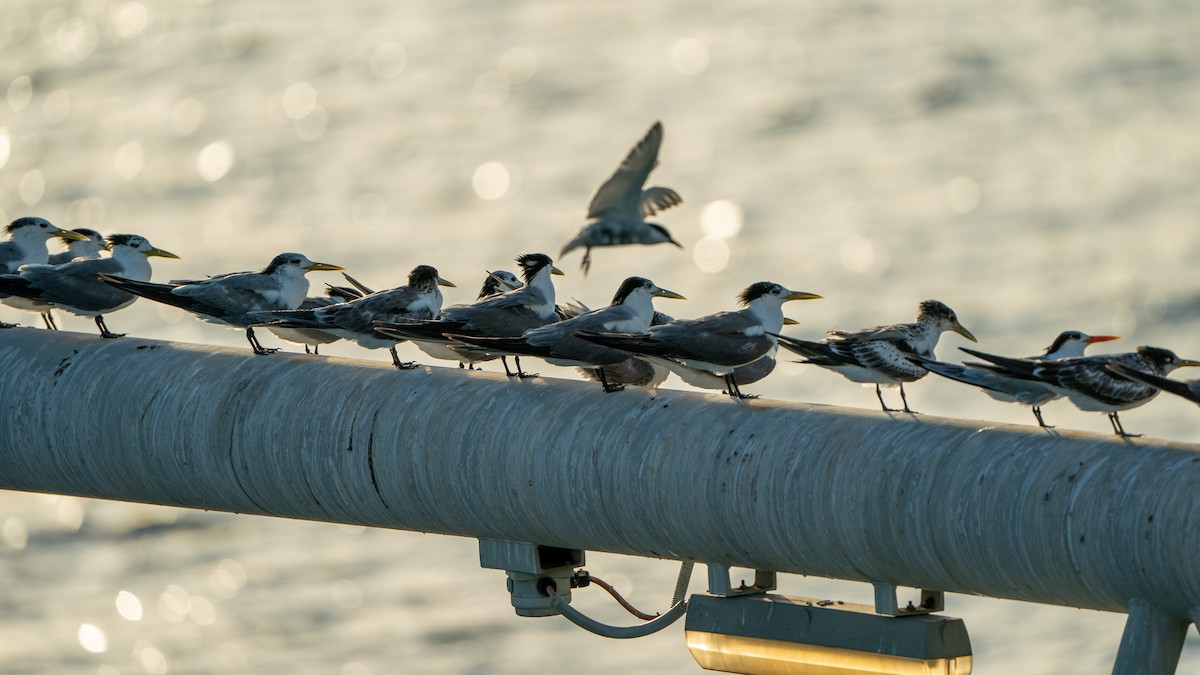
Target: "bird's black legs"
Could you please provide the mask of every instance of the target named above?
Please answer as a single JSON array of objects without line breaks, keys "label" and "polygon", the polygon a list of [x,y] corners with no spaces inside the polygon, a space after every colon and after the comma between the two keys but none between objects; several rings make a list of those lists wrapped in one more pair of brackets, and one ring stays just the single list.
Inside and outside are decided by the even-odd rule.
[{"label": "bird's black legs", "polygon": [[57,331],[58,329],[54,320],[50,312],[48,311],[41,314],[43,320],[47,329]]},{"label": "bird's black legs", "polygon": [[726,393],[732,397],[739,400],[753,399],[758,398],[758,395],[746,395],[741,392],[739,386],[733,373],[724,375],[724,379],[726,384]]},{"label": "bird's black legs", "polygon": [[262,347],[256,337],[252,326],[248,326],[246,329],[246,337],[252,347],[254,354],[259,355],[273,354],[279,350],[276,348],[270,348],[270,349]]},{"label": "bird's black legs", "polygon": [[615,383],[617,384],[610,384],[607,380],[602,367],[594,370],[601,382],[605,392],[609,393],[621,391],[625,388],[623,384]]},{"label": "bird's black legs", "polygon": [[876,391],[877,397],[881,405],[882,410],[885,412],[896,412],[900,410],[898,410],[887,406],[882,395],[882,390],[880,385],[876,383]]},{"label": "bird's black legs", "polygon": [[415,361],[405,362],[400,361],[395,346],[389,348],[393,364],[398,370],[406,370],[418,368],[418,365]]},{"label": "bird's black legs", "polygon": [[1108,414],[1111,423],[1114,431],[1118,435],[1127,438],[1139,437],[1143,434],[1130,434],[1125,431],[1118,417],[1118,413],[1114,411]]},{"label": "bird's black legs", "polygon": [[1040,427],[1048,429],[1052,429],[1056,427],[1046,424],[1042,416],[1041,409],[1037,406],[1033,406],[1032,410],[1034,415],[1038,422]]},{"label": "bird's black legs", "polygon": [[313,353],[308,344],[304,345],[306,355],[307,354],[311,354]]},{"label": "bird's black legs", "polygon": [[916,411],[911,409],[907,402],[904,387],[902,382],[899,386],[901,398],[902,398],[903,406],[902,411],[906,413],[913,414],[920,414]]},{"label": "bird's black legs", "polygon": [[584,276],[588,274],[591,264],[591,247],[585,247],[585,253],[581,262],[581,266]]},{"label": "bird's black legs", "polygon": [[521,379],[533,378],[538,377],[539,373],[527,373],[522,370],[519,356],[514,356],[514,360],[516,368],[516,376]]},{"label": "bird's black legs", "polygon": [[94,320],[100,332],[101,337],[107,339],[124,337],[125,334],[113,333],[107,328],[102,315],[97,315]]},{"label": "bird's black legs", "polygon": [[501,356],[502,363],[507,377],[514,377],[515,375],[509,368],[507,361],[507,356]]}]

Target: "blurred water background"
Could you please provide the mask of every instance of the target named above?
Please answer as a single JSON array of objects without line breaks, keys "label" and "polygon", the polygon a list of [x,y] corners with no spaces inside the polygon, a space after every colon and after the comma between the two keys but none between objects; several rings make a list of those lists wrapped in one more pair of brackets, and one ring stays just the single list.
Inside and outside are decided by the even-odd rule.
[{"label": "blurred water background", "polygon": [[[39,214],[62,226],[140,233],[184,259],[156,262],[159,280],[257,268],[284,250],[339,264],[376,288],[398,285],[415,264],[430,263],[459,285],[446,302],[469,301],[487,269],[508,268],[518,252],[557,250],[581,224],[588,197],[656,118],[667,133],[654,183],[677,188],[686,204],[658,217],[687,246],[597,250],[591,276],[578,274],[578,252],[561,262],[560,296],[602,306],[625,275],[642,274],[691,298],[659,305],[678,317],[726,309],[746,284],[766,278],[828,298],[791,307],[798,336],[912,319],[918,301],[932,296],[950,304],[988,352],[1035,354],[1064,328],[1123,335],[1114,351],[1153,343],[1199,359],[1196,213],[1200,204],[1200,8],[1184,2],[883,3],[870,0],[723,3],[209,2],[4,0],[0,11],[0,220]],[[0,502],[0,673],[340,673],[696,672],[678,628],[647,639],[611,644],[556,619],[520,619],[511,613],[500,572],[480,570],[471,540],[3,492]],[[947,612],[968,620],[979,674],[1108,672],[1122,629],[1121,616],[952,595]],[[770,397],[874,408],[874,394],[823,371],[784,363],[770,379],[746,389]],[[147,337],[246,346],[242,336],[145,301],[110,317],[112,329]],[[1031,414],[930,377],[909,389],[913,407],[930,414],[1032,424]],[[592,554],[590,567],[647,608],[665,608],[676,569],[671,563]],[[1196,406],[1165,396],[1122,417],[1131,432],[1200,442]],[[869,586],[789,577],[785,592],[869,602]],[[1108,432],[1107,420],[1056,402],[1045,413],[1059,426]],[[584,609],[618,623],[622,613],[597,593],[577,596]],[[1195,634],[1189,636],[1180,673],[1200,670]],[[387,354],[333,344],[330,354],[382,360]],[[94,332],[89,321],[65,317],[64,329]],[[951,335],[939,351],[954,360],[961,338]],[[573,377],[572,372],[537,365],[545,375]],[[314,287],[341,277],[314,273]]]}]

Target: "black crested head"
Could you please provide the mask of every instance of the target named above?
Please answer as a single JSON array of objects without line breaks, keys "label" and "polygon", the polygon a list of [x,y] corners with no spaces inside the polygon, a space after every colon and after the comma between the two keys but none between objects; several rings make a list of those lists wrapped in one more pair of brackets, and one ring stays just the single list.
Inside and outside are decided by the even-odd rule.
[{"label": "black crested head", "polygon": [[71,231],[86,236],[91,241],[100,241],[104,239],[98,231],[87,228],[76,228]]},{"label": "black crested head", "polygon": [[956,314],[948,305],[936,300],[926,300],[920,303],[918,313],[918,319],[927,318],[947,320],[953,322],[957,322]]},{"label": "black crested head", "polygon": [[433,267],[428,265],[419,265],[410,272],[408,279],[408,283],[409,287],[424,288],[436,287],[439,276],[438,271]]},{"label": "black crested head", "polygon": [[536,253],[520,255],[515,259],[521,269],[522,275],[526,283],[529,283],[534,276],[545,267],[552,266],[553,261],[550,257],[544,254]]},{"label": "black crested head", "polygon": [[11,235],[22,229],[37,227],[43,229],[57,229],[43,218],[37,217],[22,217],[14,220],[4,228],[6,233]]},{"label": "black crested head", "polygon": [[138,235],[128,234],[114,234],[108,236],[106,239],[111,246],[116,246],[120,245],[129,246],[135,246],[135,247],[145,241],[144,238]]},{"label": "black crested head", "polygon": [[477,297],[477,300],[485,299],[504,292],[506,288],[502,286],[500,274],[496,272],[489,272]]},{"label": "black crested head", "polygon": [[1084,334],[1078,331],[1064,331],[1058,335],[1051,345],[1046,348],[1045,353],[1050,354],[1058,351],[1064,347],[1066,343],[1073,341],[1081,341],[1085,339]]},{"label": "black crested head", "polygon": [[1160,367],[1165,366],[1172,365],[1180,361],[1179,357],[1173,352],[1166,349],[1150,346],[1138,346],[1136,351],[1140,355],[1156,366]]},{"label": "black crested head", "polygon": [[263,274],[272,274],[284,267],[301,265],[307,259],[303,255],[296,253],[282,253],[275,256],[270,262],[262,271]]},{"label": "black crested head", "polygon": [[783,287],[776,283],[763,281],[755,283],[745,289],[738,298],[740,305],[747,306],[754,300],[773,293],[778,295],[782,293]]},{"label": "black crested head", "polygon": [[624,280],[614,296],[610,304],[615,305],[623,304],[630,294],[640,288],[649,288],[653,287],[653,283],[649,280],[642,277],[633,276]]}]

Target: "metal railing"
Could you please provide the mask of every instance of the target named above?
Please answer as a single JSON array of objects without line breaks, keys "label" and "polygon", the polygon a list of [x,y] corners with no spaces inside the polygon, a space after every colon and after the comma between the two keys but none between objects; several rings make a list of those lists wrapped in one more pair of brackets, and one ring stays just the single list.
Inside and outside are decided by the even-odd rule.
[{"label": "metal railing", "polygon": [[548,379],[510,381],[499,375],[430,367],[401,372],[381,363],[299,355],[254,356],[239,350],[129,338],[107,341],[79,334],[13,328],[0,333],[0,488],[536,543],[551,546],[696,561],[1130,613],[1117,672],[1173,672],[1189,619],[1200,607],[1200,452],[1192,445],[1098,435],[772,401],[739,404],[725,398],[676,391],[603,393],[594,384]]}]

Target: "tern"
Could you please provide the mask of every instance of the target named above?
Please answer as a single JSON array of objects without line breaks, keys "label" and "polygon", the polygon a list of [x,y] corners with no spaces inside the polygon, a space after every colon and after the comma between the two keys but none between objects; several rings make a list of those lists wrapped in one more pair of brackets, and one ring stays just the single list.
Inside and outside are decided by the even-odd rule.
[{"label": "tern", "polygon": [[1139,436],[1125,431],[1117,413],[1142,406],[1160,393],[1158,388],[1114,374],[1109,368],[1110,364],[1124,367],[1157,376],[1164,376],[1181,367],[1200,366],[1200,361],[1182,359],[1167,349],[1140,345],[1135,352],[1070,358],[1053,361],[1008,358],[968,349],[963,349],[968,353],[998,366],[1007,374],[1047,383],[1081,410],[1106,413],[1116,435],[1123,437]]},{"label": "tern", "polygon": [[[496,357],[467,351],[453,345],[423,341],[412,341],[415,346],[430,357],[442,360],[457,360],[460,368],[475,369],[474,363],[483,360],[489,360]],[[477,298],[481,300],[522,287],[524,284],[514,273],[504,270],[488,272]],[[359,295],[351,295],[344,299],[350,299],[375,292],[368,287],[347,274],[342,274],[355,288],[336,287],[338,291],[348,294],[357,289]]]},{"label": "tern", "polygon": [[[583,378],[598,382],[656,389],[666,380],[671,372],[665,367],[652,363],[642,357],[632,356],[623,362],[599,368],[581,367],[575,368]],[[592,311],[588,306],[577,300],[573,300],[565,305],[560,305],[559,310],[562,317],[568,319]],[[663,324],[676,320],[671,316],[656,310],[653,314],[650,326]]]},{"label": "tern", "polygon": [[756,361],[777,346],[776,335],[785,323],[781,305],[786,301],[820,299],[822,295],[790,290],[777,283],[759,282],[748,287],[739,298],[743,310],[722,312],[690,320],[680,320],[652,327],[642,334],[624,334],[589,332],[578,333],[581,338],[602,345],[627,351],[645,357],[658,357],[676,361],[688,367],[709,372],[724,379],[727,393],[737,399],[753,398],[741,393],[734,373],[737,368]]},{"label": "tern", "polygon": [[[0,274],[16,274],[21,266],[28,264],[46,264],[49,259],[47,240],[52,237],[59,237],[67,241],[76,241],[86,239],[84,235],[56,227],[47,220],[37,217],[22,217],[13,221],[3,229],[7,239],[0,241]],[[0,302],[24,310],[45,313],[45,308],[24,298],[9,296],[0,292]],[[0,322],[0,328],[10,328],[16,325]],[[53,327],[53,321],[44,315],[48,327]]]},{"label": "tern", "polygon": [[312,309],[283,310],[259,312],[255,315],[268,322],[266,328],[318,329],[355,342],[366,349],[389,348],[394,367],[400,369],[416,368],[416,362],[401,362],[396,351],[397,339],[376,333],[374,329],[376,322],[416,321],[433,319],[440,313],[443,299],[439,286],[454,287],[454,284],[440,277],[436,269],[427,265],[419,265],[410,272],[407,285],[366,295],[355,299]]},{"label": "tern", "polygon": [[[1044,382],[1011,376],[992,364],[971,362],[961,365],[942,362],[911,356],[922,367],[944,377],[977,387],[993,399],[1030,406],[1040,427],[1053,428],[1045,423],[1041,411],[1042,406],[1062,396]],[[1051,361],[1082,356],[1086,348],[1092,344],[1120,339],[1116,336],[1099,335],[1094,336],[1078,331],[1063,331],[1041,355],[1026,357],[1030,360]]]},{"label": "tern", "polygon": [[145,283],[151,276],[150,257],[179,258],[175,254],[154,247],[142,236],[126,234],[108,236],[111,252],[110,257],[94,259],[80,259],[60,265],[24,265],[17,275],[0,275],[0,291],[58,308],[77,315],[93,318],[103,338],[117,338],[125,335],[111,332],[105,324],[104,315],[125,308],[136,300],[136,296],[105,283],[100,279],[105,275],[115,275]]},{"label": "tern", "polygon": [[585,251],[581,266],[586,276],[591,264],[591,249],[595,247],[640,244],[647,245],[669,243],[682,248],[663,225],[646,221],[645,218],[682,203],[681,197],[673,189],[661,187],[642,188],[656,163],[663,136],[662,122],[655,122],[643,139],[634,147],[612,176],[600,186],[589,204],[587,215],[588,223],[561,249],[560,258],[576,248],[583,247]]},{"label": "tern", "polygon": [[[82,235],[87,238],[82,240],[71,237],[62,238],[67,245],[67,250],[48,255],[47,265],[60,265],[78,259],[95,259],[101,257],[101,251],[106,251],[110,248],[103,234],[88,228],[74,228],[71,232]],[[41,303],[31,300],[26,301],[31,304],[23,309],[40,312],[47,329],[58,330],[51,312],[53,305],[48,303]],[[16,307],[19,302],[15,297],[10,304]]]},{"label": "tern", "polygon": [[270,354],[279,350],[263,348],[255,336],[253,326],[262,323],[253,313],[270,310],[298,308],[305,298],[309,284],[305,274],[310,271],[341,270],[339,266],[312,261],[299,253],[283,253],[274,257],[269,265],[260,272],[243,272],[217,276],[204,280],[181,284],[157,284],[115,276],[100,276],[103,280],[115,287],[155,301],[181,308],[208,322],[245,329],[246,337],[256,355]]},{"label": "tern", "polygon": [[1111,362],[1105,367],[1111,372],[1128,379],[1140,382],[1182,397],[1200,405],[1200,380],[1194,380],[1186,382],[1162,377],[1128,367],[1116,362]]},{"label": "tern", "polygon": [[[445,336],[450,333],[475,337],[517,337],[527,331],[559,320],[555,303],[555,291],[551,275],[563,275],[548,255],[537,253],[519,256],[517,260],[526,284],[518,289],[490,297],[470,305],[453,306],[444,310],[437,320],[408,322],[379,322],[375,329],[390,337],[415,341],[456,346],[451,358],[460,362],[465,355],[472,361],[488,360],[489,356]],[[509,370],[505,359],[501,356],[507,375],[524,378],[536,376],[522,371],[518,357],[516,361],[517,369],[515,373]]]},{"label": "tern", "polygon": [[60,237],[66,244],[66,250],[48,255],[47,264],[56,265],[67,263],[79,258],[92,259],[101,257],[101,252],[110,250],[110,246],[103,235],[95,230],[87,228],[76,228],[68,231],[83,236],[83,240],[70,236]]},{"label": "tern", "polygon": [[681,294],[659,287],[648,279],[634,276],[626,279],[621,285],[608,306],[560,321],[529,330],[518,337],[484,337],[447,333],[448,337],[490,352],[518,356],[535,356],[555,365],[586,368],[591,368],[600,381],[605,393],[623,390],[624,384],[608,381],[603,368],[620,364],[632,358],[629,352],[600,345],[580,338],[575,334],[581,331],[627,333],[640,333],[649,329],[654,313],[652,301],[654,297],[685,299]]},{"label": "tern", "polygon": [[934,350],[942,333],[953,331],[972,341],[977,340],[958,320],[955,311],[936,299],[920,303],[916,322],[877,327],[856,331],[829,331],[830,338],[817,342],[779,336],[781,346],[806,358],[798,363],[814,364],[836,372],[854,382],[874,385],[883,412],[896,412],[883,401],[881,386],[899,386],[903,405],[902,412],[915,413],[907,403],[904,385],[922,378],[929,373],[908,356],[914,355],[928,359],[935,358]]}]

